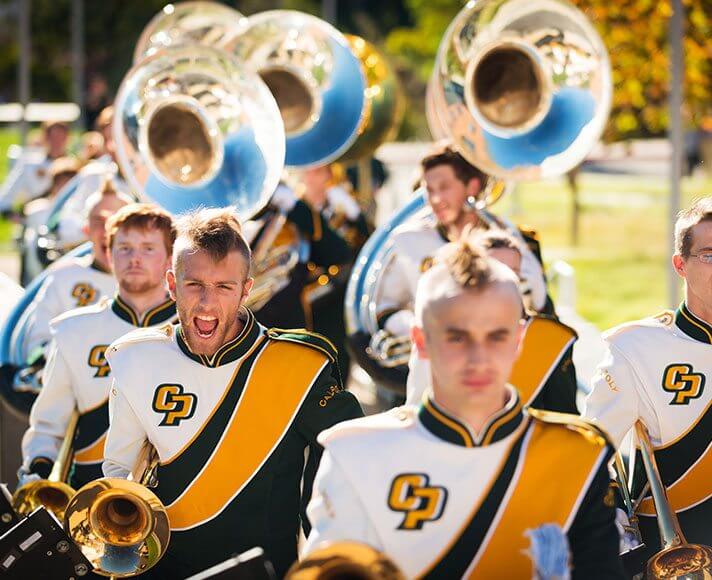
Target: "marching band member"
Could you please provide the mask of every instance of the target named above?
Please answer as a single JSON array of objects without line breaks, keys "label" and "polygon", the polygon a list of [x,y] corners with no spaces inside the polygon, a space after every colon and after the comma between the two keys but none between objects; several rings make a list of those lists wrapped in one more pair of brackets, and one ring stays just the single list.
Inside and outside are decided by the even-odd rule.
[{"label": "marching band member", "polygon": [[[575,331],[554,318],[533,312],[527,312],[527,322],[520,353],[509,380],[519,391],[523,404],[552,411],[579,414],[576,404],[577,384],[576,374],[572,358],[573,344],[577,337]],[[523,246],[511,235],[504,230],[488,230],[474,236],[474,242],[485,250],[488,255],[508,267],[520,278]],[[427,359],[419,355],[415,348],[409,363],[406,404],[419,404],[430,382],[430,366]]]},{"label": "marching band member", "polygon": [[[286,222],[276,241],[277,244],[300,244],[300,261],[290,272],[288,283],[273,296],[264,306],[255,311],[256,318],[267,327],[300,328],[307,326],[307,318],[302,298],[303,291],[308,279],[308,262],[327,268],[330,265],[348,262],[350,254],[349,246],[344,239],[330,227],[326,219],[320,213],[298,198],[292,189],[285,184],[280,184],[269,202],[286,216]],[[252,247],[256,248],[268,226],[264,226],[252,239]]]},{"label": "marching band member", "polygon": [[[675,253],[672,258],[673,267],[685,283],[685,299],[675,312],[665,311],[655,316],[621,325],[605,333],[607,351],[593,380],[593,389],[586,402],[584,415],[600,423],[611,435],[615,444],[619,446],[627,432],[639,420],[647,427],[655,451],[654,455],[670,502],[679,519],[683,533],[689,542],[712,545],[712,530],[709,525],[712,515],[712,391],[707,384],[712,374],[712,197],[706,197],[680,213],[675,226]],[[660,549],[659,535],[652,498],[647,494],[637,510],[643,541],[652,553]],[[635,461],[632,496],[636,498],[643,494],[645,478],[639,455]]]},{"label": "marching band member", "polygon": [[64,246],[71,246],[82,242],[86,239],[82,227],[82,211],[90,195],[101,187],[102,183],[109,177],[112,183],[113,188],[125,195],[130,195],[130,188],[120,173],[116,161],[116,146],[113,139],[112,128],[114,109],[110,106],[103,110],[96,122],[96,128],[103,138],[103,154],[88,162],[79,173],[79,181],[74,192],[63,207],[57,228],[58,237]]},{"label": "marching band member", "polygon": [[110,400],[110,425],[105,450],[104,474],[114,477],[127,477],[134,467],[146,441],[155,448],[159,460],[155,493],[166,506],[171,528],[171,540],[164,557],[147,575],[157,578],[182,578],[255,546],[262,546],[280,577],[296,558],[300,505],[310,497],[312,474],[305,473],[303,466],[315,464],[305,456],[321,453],[316,434],[340,421],[363,415],[358,402],[343,388],[335,364],[336,354],[330,343],[321,336],[300,331],[266,330],[244,306],[254,280],[249,277],[251,253],[234,214],[228,209],[196,211],[181,218],[173,256],[173,269],[166,274],[171,295],[175,298],[180,325],[134,331],[111,345],[106,355],[114,377]]},{"label": "marching band member", "polygon": [[94,304],[103,296],[112,296],[116,288],[116,280],[110,272],[109,258],[106,251],[105,225],[108,218],[132,201],[129,197],[113,189],[110,181],[106,180],[101,188],[90,196],[85,207],[85,220],[83,231],[93,245],[92,254],[85,257],[78,258],[54,268],[44,281],[28,310],[32,313],[33,318],[28,329],[25,346],[29,363],[42,354],[50,338],[50,321],[57,316],[72,309]]},{"label": "marching band member", "polygon": [[57,121],[49,121],[42,124],[43,133],[44,151],[28,148],[16,162],[0,189],[0,212],[6,212],[15,209],[29,201],[45,194],[51,185],[49,168],[54,160],[65,156],[69,134],[69,128],[66,123]]},{"label": "marching band member", "polygon": [[23,439],[23,465],[20,471],[21,484],[30,477],[47,477],[55,460],[73,411],[78,409],[79,417],[74,444],[74,469],[71,484],[76,489],[102,475],[103,448],[108,426],[108,401],[111,378],[111,370],[104,355],[110,343],[137,327],[146,327],[165,322],[175,317],[175,304],[168,298],[165,286],[165,273],[169,266],[175,231],[171,215],[156,206],[147,204],[132,204],[122,208],[108,220],[106,226],[109,260],[118,284],[118,292],[112,300],[106,298],[98,304],[72,311],[51,321],[53,336],[43,377],[43,387],[30,413],[30,426]]},{"label": "marching band member", "polygon": [[346,177],[338,163],[305,169],[301,174],[301,186],[302,199],[313,209],[320,212],[331,228],[347,242],[351,251],[351,256],[347,263],[334,263],[319,267],[311,261],[308,265],[310,278],[305,289],[304,301],[308,308],[307,322],[316,331],[327,337],[336,345],[339,355],[339,366],[346,377],[350,363],[346,344],[346,331],[344,317],[344,300],[352,263],[371,232],[365,216],[357,202],[342,185]]},{"label": "marching band member", "polygon": [[415,301],[416,325],[412,332],[417,349],[431,360],[431,387],[419,408],[408,406],[336,426],[318,437],[326,449],[315,482],[314,496],[307,511],[314,526],[304,551],[307,555],[323,542],[358,541],[384,552],[408,577],[449,578],[498,578],[505,570],[507,578],[623,578],[606,464],[613,451],[602,432],[574,415],[524,409],[517,390],[507,383],[524,332],[523,303],[516,276],[508,269],[464,241],[447,246],[420,280]]},{"label": "marching band member", "polygon": [[[392,239],[393,249],[391,261],[386,265],[381,285],[382,291],[377,307],[379,323],[385,330],[397,336],[408,335],[413,318],[413,302],[419,277],[432,261],[434,253],[449,241],[457,241],[466,228],[488,229],[479,214],[467,205],[468,198],[476,196],[484,185],[486,177],[483,173],[469,163],[458,153],[447,147],[442,150],[426,157],[421,162],[428,203],[432,209],[438,225],[434,228],[427,222],[406,223],[395,230]],[[523,246],[522,276],[531,291],[532,309],[543,311],[547,305],[546,287],[541,264],[529,248]],[[504,222],[496,224],[501,229],[511,229]]]}]

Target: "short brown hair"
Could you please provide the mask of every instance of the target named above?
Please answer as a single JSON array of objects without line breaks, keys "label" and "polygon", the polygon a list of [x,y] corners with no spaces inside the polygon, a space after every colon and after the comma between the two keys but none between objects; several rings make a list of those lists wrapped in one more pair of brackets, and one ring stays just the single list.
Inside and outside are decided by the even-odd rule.
[{"label": "short brown hair", "polygon": [[121,229],[135,229],[144,230],[155,229],[160,230],[163,234],[167,254],[170,255],[176,238],[176,228],[172,215],[155,204],[141,203],[133,203],[123,207],[107,219],[106,225],[107,245],[111,250],[117,232]]},{"label": "short brown hair", "polygon": [[248,272],[251,261],[251,250],[241,231],[241,227],[234,210],[227,208],[219,208],[217,209],[201,209],[188,213],[180,218],[177,225],[178,235],[181,245],[185,244],[189,249],[206,251],[214,262],[218,262],[223,260],[229,252],[237,251],[248,263]]},{"label": "short brown hair", "polygon": [[483,188],[487,179],[487,175],[479,169],[469,163],[457,152],[449,146],[445,146],[420,160],[423,173],[440,165],[447,165],[451,166],[457,178],[465,184],[469,183],[471,179],[475,178],[479,179],[481,188]]},{"label": "short brown hair", "polygon": [[492,229],[479,233],[475,236],[474,241],[486,250],[503,249],[509,249],[515,251],[521,256],[522,254],[522,247],[518,240],[511,234],[505,230],[495,229]]},{"label": "short brown hair", "polygon": [[690,257],[693,239],[692,238],[692,229],[698,224],[705,221],[712,221],[712,197],[708,196],[697,200],[690,208],[681,211],[678,215],[675,225],[675,252],[685,259]]}]

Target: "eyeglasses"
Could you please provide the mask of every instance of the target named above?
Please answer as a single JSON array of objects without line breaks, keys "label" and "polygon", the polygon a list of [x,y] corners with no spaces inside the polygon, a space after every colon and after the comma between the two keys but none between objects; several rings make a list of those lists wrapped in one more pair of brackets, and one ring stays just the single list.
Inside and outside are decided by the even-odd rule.
[{"label": "eyeglasses", "polygon": [[697,254],[690,254],[689,257],[692,257],[697,258],[702,262],[708,264],[712,264],[712,253],[706,252],[705,253]]}]

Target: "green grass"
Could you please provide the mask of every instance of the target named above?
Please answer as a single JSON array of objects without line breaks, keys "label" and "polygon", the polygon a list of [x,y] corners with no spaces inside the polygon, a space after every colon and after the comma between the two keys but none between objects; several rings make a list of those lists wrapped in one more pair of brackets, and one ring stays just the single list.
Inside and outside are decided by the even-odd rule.
[{"label": "green grass", "polygon": [[[577,312],[603,330],[625,321],[649,315],[669,306],[667,299],[666,272],[670,266],[667,224],[667,199],[670,181],[666,178],[631,176],[586,175],[580,175],[580,200],[581,208],[579,245],[571,246],[570,232],[571,196],[563,179],[519,185],[515,193],[507,196],[494,207],[495,211],[510,216],[514,222],[531,225],[539,231],[545,261],[549,264],[560,258],[576,268]],[[702,195],[712,195],[712,179],[687,179],[683,180],[683,207]],[[17,133],[0,130],[0,182],[5,178],[7,147],[18,139]],[[0,219],[0,252],[12,251],[13,225]]]},{"label": "green grass", "polygon": [[[515,222],[531,225],[539,231],[545,261],[549,264],[558,259],[567,260],[575,269],[578,313],[604,330],[622,322],[652,314],[668,306],[666,272],[670,266],[667,217],[667,200],[669,183],[667,179],[635,176],[580,175],[580,200],[581,206],[579,244],[574,247],[570,240],[571,196],[564,180],[558,180],[520,185],[516,193],[505,198],[495,209],[510,215]],[[683,179],[683,207],[689,205],[693,199],[712,192],[712,179]]]}]

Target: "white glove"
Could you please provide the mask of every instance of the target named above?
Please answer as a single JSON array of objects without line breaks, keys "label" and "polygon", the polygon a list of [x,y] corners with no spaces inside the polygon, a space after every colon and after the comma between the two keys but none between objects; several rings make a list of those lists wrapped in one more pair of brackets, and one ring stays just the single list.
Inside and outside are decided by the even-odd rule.
[{"label": "white glove", "polygon": [[361,212],[360,207],[354,198],[344,189],[335,185],[328,190],[327,195],[330,206],[334,208],[336,212],[342,213],[351,221],[355,221],[359,216]]},{"label": "white glove", "polygon": [[18,482],[17,489],[24,485],[31,482],[37,481],[41,481],[43,479],[37,474],[28,472],[21,468],[18,472]]},{"label": "white glove", "polygon": [[632,529],[627,513],[622,508],[616,508],[615,524],[619,534],[619,554],[633,549],[640,545],[640,541]]},{"label": "white glove", "polygon": [[291,188],[284,184],[279,184],[276,189],[271,198],[270,203],[286,213],[288,213],[293,209],[297,202],[297,198]]},{"label": "white glove", "polygon": [[409,335],[414,321],[414,313],[409,310],[401,310],[391,315],[387,320],[384,327],[386,331],[395,336]]}]

